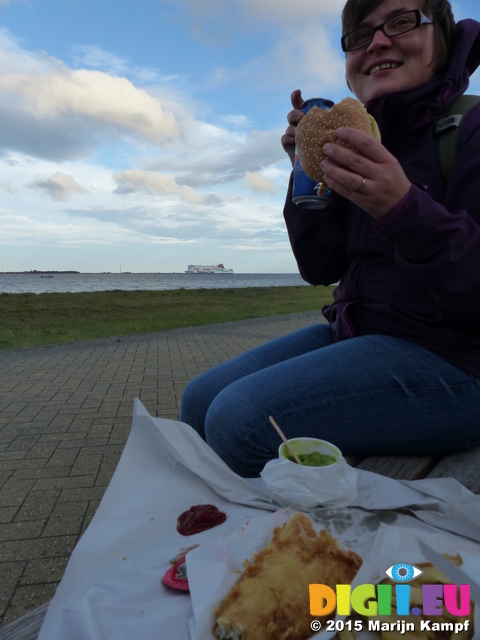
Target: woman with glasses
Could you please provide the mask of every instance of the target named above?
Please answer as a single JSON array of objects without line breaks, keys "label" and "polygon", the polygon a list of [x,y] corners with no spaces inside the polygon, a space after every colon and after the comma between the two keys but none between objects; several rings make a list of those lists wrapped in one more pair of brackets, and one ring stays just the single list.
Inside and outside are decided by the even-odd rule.
[{"label": "woman with glasses", "polygon": [[[288,438],[303,436],[320,437],[337,445],[345,455],[439,455],[462,449],[480,440],[480,145],[480,105],[470,110],[459,132],[457,161],[446,185],[436,154],[435,123],[452,103],[468,89],[469,77],[480,63],[480,24],[470,19],[455,23],[448,0],[347,0],[342,16],[343,36],[341,42],[346,58],[346,79],[349,88],[375,118],[382,134],[382,143],[355,129],[339,129],[336,134],[354,149],[327,144],[322,169],[333,194],[332,204],[324,210],[299,209],[292,201],[292,184],[287,195],[284,213],[292,248],[303,278],[312,285],[337,283],[333,302],[322,310],[328,323],[311,326],[253,350],[215,368],[190,383],[182,400],[181,420],[191,424],[237,473],[256,477],[268,460],[276,457],[280,442],[267,417],[274,416]],[[282,140],[286,152],[293,153],[296,126],[303,116],[301,92],[292,92],[293,111],[288,114],[289,126]]]}]

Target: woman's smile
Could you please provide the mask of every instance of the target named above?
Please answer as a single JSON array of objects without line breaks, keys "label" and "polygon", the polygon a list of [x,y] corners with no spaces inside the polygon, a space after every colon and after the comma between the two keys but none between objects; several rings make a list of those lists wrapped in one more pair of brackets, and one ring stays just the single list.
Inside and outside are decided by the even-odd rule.
[{"label": "woman's smile", "polygon": [[369,75],[382,71],[394,69],[399,68],[400,64],[396,62],[380,62],[372,66],[369,71]]}]

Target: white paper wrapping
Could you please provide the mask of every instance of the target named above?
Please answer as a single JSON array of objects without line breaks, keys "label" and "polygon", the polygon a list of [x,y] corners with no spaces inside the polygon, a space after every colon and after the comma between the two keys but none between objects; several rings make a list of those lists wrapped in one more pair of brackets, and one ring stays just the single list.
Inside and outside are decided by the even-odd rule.
[{"label": "white paper wrapping", "polygon": [[[188,571],[193,558],[209,553],[209,545],[229,545],[226,540],[243,528],[247,533],[241,555],[258,539],[250,534],[250,524],[259,519],[284,517],[271,513],[279,508],[271,503],[270,494],[261,480],[247,481],[234,474],[187,424],[151,417],[138,399],[135,404],[131,433],[116,471],[91,523],[74,550],[64,575],[45,617],[38,640],[190,640],[189,622],[193,614],[192,602],[210,616],[211,599],[206,606],[202,597],[212,585],[215,574],[192,570],[193,596],[167,588],[160,581],[169,566],[169,561],[183,547],[198,543],[200,547],[187,556]],[[364,508],[322,509],[308,514],[314,521],[364,557],[373,546],[378,532],[384,531],[383,538],[403,560],[411,550],[410,537],[394,532],[393,527],[410,528],[427,535],[441,528],[480,541],[479,497],[472,494],[455,481],[444,482],[437,480],[403,483],[366,472],[358,472],[358,503]],[[227,521],[218,527],[186,538],[176,532],[176,519],[193,504],[213,503],[227,514]],[[456,549],[465,541],[449,533],[442,533]],[[415,517],[391,511],[400,507],[410,508]],[[270,523],[259,527],[268,538],[274,528]],[[378,571],[386,569],[379,565],[374,552],[370,557]],[[471,543],[470,552],[476,557],[479,545]],[[196,614],[192,624],[193,634],[199,618]],[[212,598],[218,598],[220,594],[212,593]],[[216,567],[221,573],[226,567]],[[365,508],[381,511],[368,512]]]}]

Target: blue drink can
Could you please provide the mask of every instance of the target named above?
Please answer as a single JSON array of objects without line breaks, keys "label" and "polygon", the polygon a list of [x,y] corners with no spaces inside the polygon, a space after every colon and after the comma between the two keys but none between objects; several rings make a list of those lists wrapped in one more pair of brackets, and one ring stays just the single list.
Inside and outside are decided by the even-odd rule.
[{"label": "blue drink can", "polygon": [[[297,153],[295,151],[292,202],[300,207],[307,209],[324,209],[332,202],[331,191],[327,186],[309,178],[303,170]],[[306,113],[313,107],[316,106],[322,109],[330,110],[335,103],[331,100],[319,98],[313,98],[304,102],[301,112]],[[321,195],[317,194],[320,190]]]}]

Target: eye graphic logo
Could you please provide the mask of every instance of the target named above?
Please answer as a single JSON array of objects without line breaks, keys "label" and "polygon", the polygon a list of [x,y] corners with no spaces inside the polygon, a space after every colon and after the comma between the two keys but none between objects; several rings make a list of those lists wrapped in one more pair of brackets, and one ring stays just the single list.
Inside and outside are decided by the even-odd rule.
[{"label": "eye graphic logo", "polygon": [[423,571],[416,566],[402,563],[397,563],[388,568],[385,573],[392,580],[396,582],[403,583],[409,582],[413,580],[424,573]]}]

